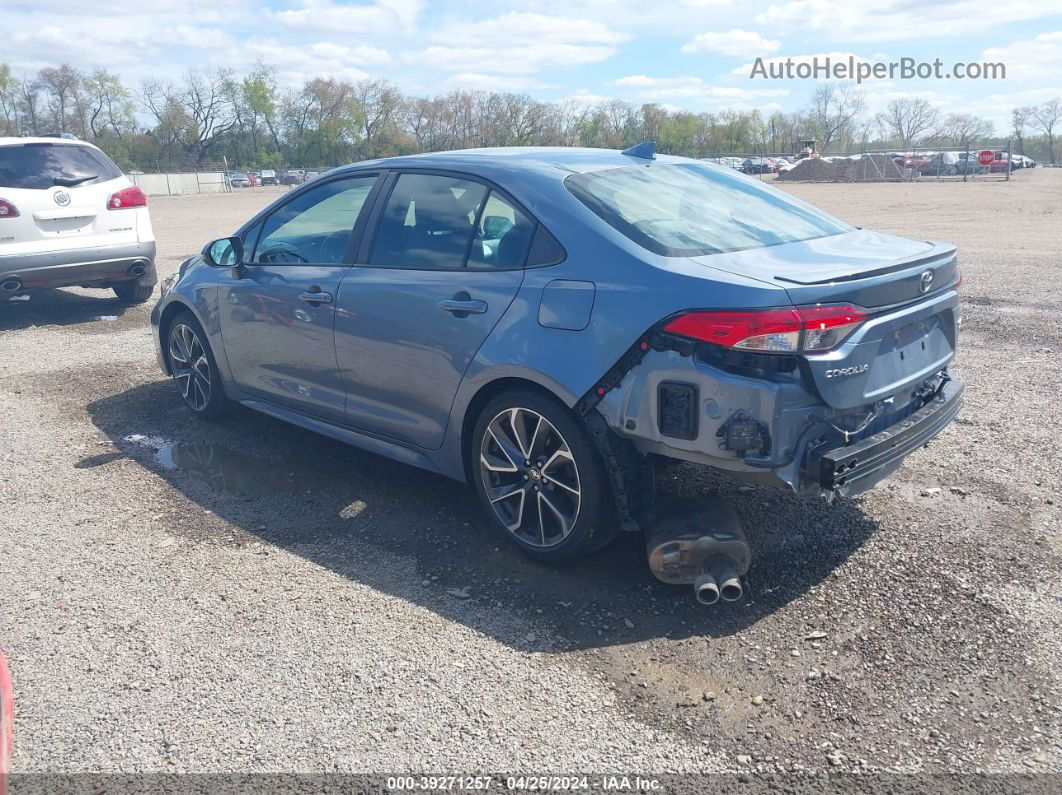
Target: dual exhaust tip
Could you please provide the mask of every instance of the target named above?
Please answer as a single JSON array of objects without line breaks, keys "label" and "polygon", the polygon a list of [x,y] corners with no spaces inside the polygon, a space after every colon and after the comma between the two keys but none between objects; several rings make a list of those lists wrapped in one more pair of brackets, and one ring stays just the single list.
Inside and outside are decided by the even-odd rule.
[{"label": "dual exhaust tip", "polygon": [[743,596],[743,587],[739,576],[729,563],[720,563],[699,575],[693,584],[695,596],[699,603],[710,606],[720,601],[733,602],[740,600]]},{"label": "dual exhaust tip", "polygon": [[[14,293],[22,290],[22,283],[20,279],[15,277],[11,277],[0,281],[0,292]],[[129,275],[136,278],[139,278],[145,275],[147,271],[147,265],[143,263],[134,263],[128,270]]]}]

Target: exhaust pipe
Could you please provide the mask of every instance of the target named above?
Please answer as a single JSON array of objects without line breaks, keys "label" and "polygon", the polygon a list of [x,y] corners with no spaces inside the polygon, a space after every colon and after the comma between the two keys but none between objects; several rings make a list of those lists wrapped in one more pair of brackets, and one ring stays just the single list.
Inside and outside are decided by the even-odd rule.
[{"label": "exhaust pipe", "polygon": [[740,578],[733,569],[728,562],[722,562],[716,568],[716,574],[719,584],[719,590],[720,596],[724,601],[733,602],[740,600],[743,595],[743,588]]},{"label": "exhaust pipe", "polygon": [[138,278],[143,276],[146,272],[146,268],[144,264],[140,263],[136,263],[129,268],[129,274],[133,276]]},{"label": "exhaust pipe", "polygon": [[716,603],[720,597],[720,590],[714,576],[709,573],[702,573],[696,580],[693,585],[696,600],[701,604],[710,606]]},{"label": "exhaust pipe", "polygon": [[692,585],[697,602],[705,605],[742,600],[744,593],[741,576],[749,570],[751,552],[739,519],[732,506],[718,498],[703,497],[675,501],[658,506],[656,520],[647,530],[647,553],[650,569],[657,578],[666,583]]},{"label": "exhaust pipe", "polygon": [[22,285],[21,281],[16,278],[9,278],[0,283],[0,290],[7,292],[15,292],[21,289]]}]

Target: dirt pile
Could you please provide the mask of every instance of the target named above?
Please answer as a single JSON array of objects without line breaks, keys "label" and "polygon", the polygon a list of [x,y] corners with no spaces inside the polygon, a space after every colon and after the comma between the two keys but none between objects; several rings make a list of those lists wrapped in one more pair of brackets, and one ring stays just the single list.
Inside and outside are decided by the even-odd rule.
[{"label": "dirt pile", "polygon": [[817,157],[802,159],[792,169],[779,173],[777,178],[781,180],[794,181],[838,181],[838,170],[833,162],[823,160]]},{"label": "dirt pile", "polygon": [[904,178],[903,172],[891,157],[885,155],[875,154],[865,156],[858,160],[837,161],[833,164],[839,167],[839,179],[846,181],[865,181],[900,180]]},{"label": "dirt pile", "polygon": [[904,179],[904,173],[888,155],[873,154],[857,159],[843,159],[828,161],[818,158],[809,158],[801,161],[792,169],[778,175],[778,180],[800,181],[856,182],[861,181],[891,181]]}]

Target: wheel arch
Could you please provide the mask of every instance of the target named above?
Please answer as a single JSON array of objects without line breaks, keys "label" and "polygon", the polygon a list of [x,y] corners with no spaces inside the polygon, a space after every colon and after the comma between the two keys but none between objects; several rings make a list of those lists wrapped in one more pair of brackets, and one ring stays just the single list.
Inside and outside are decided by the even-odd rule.
[{"label": "wheel arch", "polygon": [[202,326],[197,314],[190,304],[178,298],[173,298],[163,309],[159,317],[158,331],[164,371],[168,375],[172,375],[167,342],[166,342],[170,327],[177,315],[186,311],[192,314]]},{"label": "wheel arch", "polygon": [[467,482],[471,482],[473,457],[472,452],[473,433],[480,414],[490,401],[503,393],[520,389],[530,391],[547,398],[557,400],[570,409],[574,404],[574,400],[566,400],[564,396],[541,383],[524,376],[504,375],[482,384],[472,396],[462,415],[460,444],[462,468]]}]

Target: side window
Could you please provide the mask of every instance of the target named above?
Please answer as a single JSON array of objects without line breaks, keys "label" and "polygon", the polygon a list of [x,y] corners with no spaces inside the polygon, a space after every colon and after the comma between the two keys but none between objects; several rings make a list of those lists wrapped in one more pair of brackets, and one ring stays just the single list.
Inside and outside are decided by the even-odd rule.
[{"label": "side window", "polygon": [[396,182],[379,223],[370,259],[371,265],[429,269],[463,268],[477,217],[488,189],[478,182],[439,175],[401,174]]},{"label": "side window", "polygon": [[256,244],[264,224],[264,221],[259,221],[242,235],[243,248],[245,261],[253,263]]},{"label": "side window", "polygon": [[521,268],[524,264],[534,229],[534,223],[496,192],[492,191],[485,204],[470,248],[467,265],[471,268]]},{"label": "side window", "polygon": [[265,264],[342,264],[352,230],[376,179],[374,175],[353,177],[332,181],[316,187],[285,204],[265,219],[253,262]]}]

